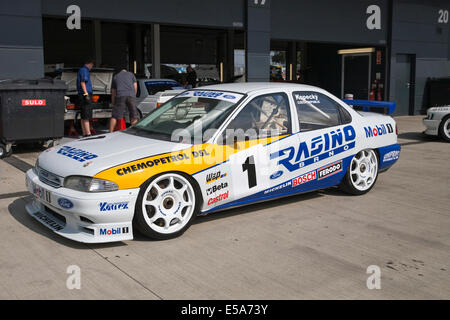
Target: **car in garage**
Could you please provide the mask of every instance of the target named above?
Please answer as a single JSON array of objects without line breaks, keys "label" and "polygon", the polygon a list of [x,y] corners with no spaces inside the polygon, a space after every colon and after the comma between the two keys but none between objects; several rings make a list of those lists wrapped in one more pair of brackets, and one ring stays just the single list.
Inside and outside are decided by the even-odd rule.
[{"label": "car in garage", "polygon": [[26,207],[28,213],[44,225],[63,237],[82,242],[95,243],[130,240],[135,230],[153,239],[167,239],[179,236],[187,230],[197,216],[249,204],[336,186],[351,195],[363,195],[372,189],[380,172],[386,171],[399,159],[400,147],[397,141],[397,127],[393,118],[381,114],[355,111],[340,99],[317,87],[295,84],[267,83],[236,83],[210,86],[186,91],[174,97],[136,124],[123,131],[85,138],[49,149],[40,154],[34,168],[27,171],[26,178],[27,189],[35,196]]},{"label": "car in garage", "polygon": [[153,79],[141,78],[137,79],[138,87],[138,91],[136,95],[136,101],[137,107],[142,117],[146,115],[157,107],[171,98],[185,90],[181,84],[174,80],[168,79]]},{"label": "car in garage", "polygon": [[450,105],[429,108],[427,111],[427,117],[423,119],[423,122],[426,127],[425,134],[430,135],[439,136],[446,141],[450,143]]}]

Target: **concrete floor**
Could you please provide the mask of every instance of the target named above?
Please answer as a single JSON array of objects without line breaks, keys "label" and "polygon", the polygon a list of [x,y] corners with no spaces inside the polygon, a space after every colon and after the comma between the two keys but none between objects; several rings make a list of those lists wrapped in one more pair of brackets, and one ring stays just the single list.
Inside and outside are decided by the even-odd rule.
[{"label": "concrete floor", "polygon": [[[450,144],[437,139],[423,136],[422,116],[397,118],[400,133],[399,140],[403,147],[399,162],[389,171],[380,175],[376,185],[369,194],[354,198],[334,189],[286,198],[202,217],[180,238],[168,241],[150,241],[138,235],[135,240],[115,244],[93,245],[81,244],[59,237],[27,215],[23,206],[30,198],[25,191],[23,170],[33,165],[39,149],[16,148],[14,157],[0,162],[0,299],[355,299],[450,299]],[[68,290],[66,286],[68,265],[78,265],[81,269],[81,290]],[[368,265],[378,265],[381,270],[381,290],[369,290],[366,285]]]}]

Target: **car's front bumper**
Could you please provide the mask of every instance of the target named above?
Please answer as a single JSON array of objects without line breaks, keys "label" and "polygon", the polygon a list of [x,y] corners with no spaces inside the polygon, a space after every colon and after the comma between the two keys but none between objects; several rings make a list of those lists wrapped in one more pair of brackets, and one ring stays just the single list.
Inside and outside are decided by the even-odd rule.
[{"label": "car's front bumper", "polygon": [[26,174],[26,183],[28,191],[34,195],[34,200],[26,205],[26,210],[31,216],[56,233],[72,240],[88,243],[99,243],[129,240],[133,239],[132,220],[139,189],[129,189],[110,192],[94,193],[80,192],[65,188],[55,188],[40,181],[34,170],[30,169]]},{"label": "car's front bumper", "polygon": [[425,134],[430,135],[438,135],[438,130],[440,122],[440,119],[436,120],[437,119],[428,119],[428,117],[423,119],[423,124],[425,125],[426,129],[424,132]]}]

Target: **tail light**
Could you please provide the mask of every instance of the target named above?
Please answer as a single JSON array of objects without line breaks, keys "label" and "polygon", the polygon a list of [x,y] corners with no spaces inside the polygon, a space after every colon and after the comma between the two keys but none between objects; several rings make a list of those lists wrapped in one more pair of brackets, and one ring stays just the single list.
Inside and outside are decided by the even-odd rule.
[{"label": "tail light", "polygon": [[93,95],[92,97],[92,101],[95,103],[97,103],[99,99],[99,96],[97,95]]},{"label": "tail light", "polygon": [[398,127],[396,123],[395,125],[395,130],[397,137],[398,135]]},{"label": "tail light", "polygon": [[71,110],[75,109],[75,104],[68,104],[66,107],[67,110]]},{"label": "tail light", "polygon": [[157,103],[156,106],[156,108],[160,107],[163,103]]}]

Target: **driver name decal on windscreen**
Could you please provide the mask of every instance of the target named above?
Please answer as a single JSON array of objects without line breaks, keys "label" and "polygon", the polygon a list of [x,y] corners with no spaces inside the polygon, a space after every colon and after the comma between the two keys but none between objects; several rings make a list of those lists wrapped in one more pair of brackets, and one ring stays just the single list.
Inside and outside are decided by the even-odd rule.
[{"label": "driver name decal on windscreen", "polygon": [[241,94],[234,93],[215,91],[207,91],[197,90],[193,90],[191,91],[187,91],[179,95],[181,97],[190,97],[209,98],[214,99],[223,100],[235,103],[236,103],[244,96]]}]

